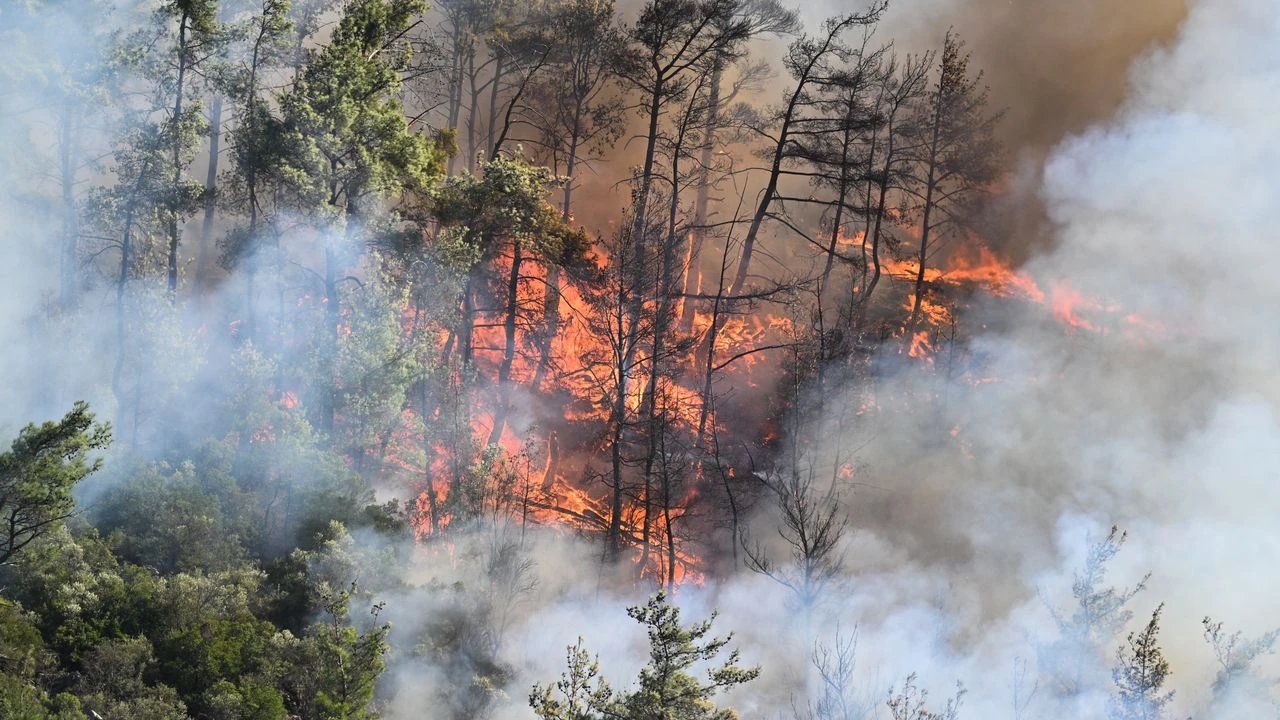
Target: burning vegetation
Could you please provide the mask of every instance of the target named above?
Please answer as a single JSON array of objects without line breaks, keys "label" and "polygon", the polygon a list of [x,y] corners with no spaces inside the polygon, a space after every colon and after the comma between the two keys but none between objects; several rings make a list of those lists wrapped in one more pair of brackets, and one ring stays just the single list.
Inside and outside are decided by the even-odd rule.
[{"label": "burning vegetation", "polygon": [[[1045,173],[1057,204],[1044,209],[1015,176],[1050,130],[1005,127],[1044,108],[1000,108],[959,32],[936,27],[927,42],[889,37],[922,12],[894,15],[881,0],[818,20],[775,0],[439,0],[58,0],[34,0],[0,12],[0,161],[0,227],[16,266],[53,270],[15,275],[1,330],[14,344],[12,414],[43,415],[86,397],[109,426],[78,401],[61,422],[26,426],[0,462],[0,716],[39,718],[285,720],[430,717],[661,720],[737,717],[716,706],[721,694],[757,714],[813,719],[957,720],[965,688],[936,703],[910,667],[870,700],[854,666],[858,622],[936,658],[1013,658],[1013,714],[992,714],[992,687],[978,688],[985,716],[1166,718],[1170,666],[1158,642],[1163,604],[1136,626],[1130,604],[1148,580],[1116,588],[1104,576],[1127,536],[1102,524],[1086,478],[1108,477],[1107,500],[1138,505],[1114,475],[1199,468],[1191,449],[1231,412],[1212,413],[1229,378],[1180,385],[1177,411],[1146,407],[1131,429],[1114,403],[1174,394],[1135,367],[1149,361],[1169,378],[1200,378],[1210,329],[1170,325],[1170,313],[1126,288],[1097,281],[1076,203],[1122,229],[1087,173],[1063,159]],[[649,661],[631,688],[610,688],[580,637],[559,684],[546,686],[545,642],[563,643],[564,615],[652,593],[627,613],[649,632]],[[1251,642],[1206,618],[1203,631],[1221,665],[1212,703],[1270,696],[1256,662],[1280,636],[1265,629]],[[685,625],[673,600],[733,606],[756,649],[780,647],[778,680],[743,662],[704,622]],[[1056,640],[1037,641],[1035,670],[1006,644],[1077,534],[1086,554],[1062,595],[1035,606]],[[1025,233],[1028,214],[1076,232],[1048,256]],[[1130,445],[1077,430],[1072,410]],[[1106,167],[1084,139],[1073,162]],[[1196,293],[1169,291],[1185,309]],[[1077,366],[1062,358],[1097,349]]]}]

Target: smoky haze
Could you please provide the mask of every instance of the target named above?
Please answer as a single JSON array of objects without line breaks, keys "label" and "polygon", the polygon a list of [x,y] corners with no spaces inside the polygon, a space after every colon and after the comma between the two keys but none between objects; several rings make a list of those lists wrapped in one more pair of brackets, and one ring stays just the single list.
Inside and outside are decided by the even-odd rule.
[{"label": "smoky haze", "polygon": [[[1280,16],[1268,0],[1115,1],[898,0],[877,32],[907,53],[937,46],[949,26],[964,37],[1006,117],[1000,131],[1009,151],[1007,191],[995,208],[1004,234],[988,241],[1016,257],[1041,288],[1068,287],[1088,299],[1092,329],[1065,329],[1038,308],[979,298],[960,320],[975,362],[962,368],[912,363],[890,342],[875,356],[875,386],[852,381],[828,390],[804,428],[811,438],[801,457],[830,477],[845,464],[854,471],[833,481],[850,512],[840,573],[813,612],[797,611],[790,591],[726,558],[724,574],[677,589],[676,599],[695,618],[718,608],[717,630],[735,633],[745,661],[763,665],[762,677],[728,698],[744,718],[790,717],[824,688],[811,663],[814,648],[857,633],[858,663],[850,694],[881,718],[887,690],[915,672],[940,702],[962,681],[968,690],[961,718],[1107,718],[1117,635],[1090,649],[1057,647],[1063,628],[1050,610],[1070,608],[1073,576],[1085,562],[1085,549],[1116,523],[1131,533],[1106,582],[1124,588],[1151,578],[1131,604],[1135,629],[1160,602],[1167,602],[1162,640],[1174,669],[1174,715],[1233,720],[1274,711],[1267,693],[1211,689],[1218,668],[1199,623],[1207,614],[1252,637],[1278,626],[1275,559],[1280,556],[1280,383],[1277,378],[1280,257],[1275,252],[1275,211],[1280,205]],[[459,536],[446,554],[385,546],[383,539],[358,533],[344,542],[362,579],[381,572],[402,585],[371,591],[395,627],[387,679],[389,717],[410,720],[476,678],[472,658],[425,653],[419,642],[439,618],[462,614],[474,597],[500,595],[484,565],[508,535],[521,537],[534,585],[506,607],[496,655],[512,669],[492,712],[502,720],[532,717],[524,699],[531,683],[552,681],[562,669],[563,648],[581,634],[619,686],[643,664],[644,640],[621,609],[649,592],[627,575],[605,571],[592,539],[495,521]],[[39,165],[27,150],[49,140],[16,103],[1,111],[0,238],[0,366],[15,402],[2,410],[7,424],[51,415],[74,395],[110,408],[106,303],[55,322],[40,319],[57,286],[58,211],[32,199]],[[232,352],[190,328],[225,328],[244,277],[234,272],[189,317],[156,319],[157,335],[179,327],[184,341],[150,362],[193,436],[227,387],[198,372],[196,359]],[[625,159],[601,163],[580,194],[591,222],[605,229],[624,203]],[[1062,655],[1088,669],[1077,692],[1065,700],[1036,671]],[[762,501],[749,518],[750,536],[775,555],[787,550],[776,534],[779,513]],[[819,3],[802,8],[809,28],[845,4]],[[34,82],[6,97],[37,102],[48,89]]]},{"label": "smoky haze", "polygon": [[[1187,12],[1187,0],[1148,0],[1120,3],[1109,0],[1058,2],[1051,0],[894,0],[874,32],[878,42],[891,43],[900,54],[915,54],[938,49],[947,30],[952,29],[964,40],[991,91],[991,105],[1005,113],[997,133],[1005,148],[1006,180],[989,207],[987,241],[1018,262],[1026,260],[1033,249],[1051,244],[1054,236],[1046,230],[1044,208],[1038,196],[1039,174],[1049,151],[1062,140],[1112,116],[1128,95],[1131,64],[1145,53],[1172,38]],[[591,164],[592,181],[580,191],[589,200],[577,214],[579,221],[603,232],[608,228],[608,218],[627,202],[625,180],[637,162],[643,143],[637,139],[644,126],[637,112],[611,157]],[[827,17],[861,8],[857,3],[823,1],[796,5],[806,32],[815,32]],[[775,69],[774,74],[743,95],[746,101],[761,105],[777,104],[792,82],[788,75]],[[792,37],[769,36],[755,42],[757,56],[778,58]],[[619,14],[632,21],[641,6],[632,0],[619,4]]]},{"label": "smoky haze", "polygon": [[1048,0],[902,0],[892,3],[883,26],[887,36],[912,49],[938,45],[940,33],[951,27],[965,39],[974,54],[974,64],[985,72],[996,105],[1007,109],[1001,132],[1011,147],[1046,150],[1070,133],[1075,133],[1111,116],[1127,95],[1130,63],[1148,50],[1171,39],[1186,14],[1186,0],[1150,0],[1128,3],[1094,0],[1067,3]]},{"label": "smoky haze", "polygon": [[1039,171],[1049,151],[1065,137],[1111,117],[1129,94],[1129,66],[1149,50],[1171,39],[1186,14],[1187,0],[1145,0],[1141,2],[1025,0],[899,0],[892,3],[880,28],[900,48],[911,53],[938,46],[948,27],[962,36],[991,89],[993,105],[1006,113],[997,132],[1007,148],[1008,183],[992,208],[994,230],[987,239],[1019,262],[1026,259],[1031,249],[1053,243],[1053,236],[1044,228],[1044,210],[1037,193]]}]

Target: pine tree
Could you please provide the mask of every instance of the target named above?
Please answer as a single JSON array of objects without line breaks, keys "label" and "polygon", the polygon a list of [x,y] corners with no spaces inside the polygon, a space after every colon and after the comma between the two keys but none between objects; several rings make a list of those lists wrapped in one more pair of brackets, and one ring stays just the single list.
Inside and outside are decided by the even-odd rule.
[{"label": "pine tree", "polygon": [[644,606],[628,608],[628,615],[647,628],[650,646],[650,661],[640,672],[638,689],[620,702],[630,720],[729,720],[737,717],[737,713],[728,709],[717,708],[711,700],[718,692],[752,681],[759,675],[759,667],[740,667],[738,650],[731,650],[723,663],[708,670],[706,682],[697,678],[689,670],[698,663],[715,661],[733,637],[707,638],[715,616],[687,627],[681,625],[679,609],[667,601],[665,594],[659,593]]},{"label": "pine tree", "polygon": [[913,144],[913,178],[904,187],[914,200],[920,217],[915,293],[906,336],[910,337],[919,318],[926,288],[925,273],[927,260],[946,241],[970,225],[974,203],[998,176],[1000,146],[994,135],[995,127],[1002,115],[988,110],[989,97],[981,72],[970,74],[970,55],[964,52],[964,43],[949,30],[937,60],[937,81],[918,107],[915,128],[919,135]]},{"label": "pine tree", "polygon": [[317,427],[327,433],[333,430],[335,402],[334,376],[339,338],[340,300],[338,285],[355,252],[358,238],[372,226],[372,204],[406,192],[425,190],[441,170],[442,154],[434,143],[408,129],[400,99],[402,82],[400,71],[409,57],[402,41],[423,8],[421,0],[357,0],[348,5],[327,46],[311,53],[294,87],[282,99],[286,154],[281,173],[299,209],[317,218],[324,246],[323,288],[326,338],[320,350],[321,366]]},{"label": "pine tree", "polygon": [[88,457],[92,452],[106,447],[110,441],[110,427],[96,422],[86,403],[79,402],[58,422],[46,422],[40,425],[30,424],[23,428],[8,450],[0,455],[0,536],[0,565],[10,564],[24,547],[51,530],[73,513],[74,505],[72,491],[76,484],[101,467],[101,461]]},{"label": "pine tree", "polygon": [[[204,119],[197,102],[189,102],[190,83],[197,74],[202,56],[210,55],[210,45],[218,41],[218,24],[215,16],[216,0],[173,0],[161,6],[160,16],[177,22],[175,45],[176,67],[172,76],[164,75],[160,84],[172,94],[172,104],[168,122],[173,128],[169,134],[169,172],[172,197],[166,209],[165,217],[168,239],[166,286],[171,299],[175,296],[178,283],[178,254],[181,241],[181,223],[196,210],[195,199],[188,197],[193,191],[193,183],[183,178],[185,171],[191,160],[195,137],[205,134]],[[199,128],[193,137],[182,131],[190,127]],[[203,195],[204,188],[194,191]]]},{"label": "pine tree", "polygon": [[[236,69],[228,74],[225,91],[235,105],[237,126],[231,138],[232,168],[227,195],[237,209],[248,216],[244,226],[233,229],[221,243],[221,264],[228,268],[244,266],[246,282],[245,325],[244,336],[253,341],[257,333],[256,281],[261,263],[254,255],[259,249],[263,235],[262,222],[269,189],[279,182],[276,171],[281,158],[282,122],[272,111],[264,79],[269,70],[284,64],[290,49],[289,34],[295,29],[289,19],[290,0],[261,0],[261,7],[241,28],[245,41]],[[274,246],[276,265],[280,264],[278,241]]]},{"label": "pine tree", "polygon": [[1145,588],[1146,576],[1132,588],[1119,589],[1105,583],[1109,563],[1121,550],[1128,535],[1113,526],[1104,538],[1090,543],[1082,570],[1073,575],[1072,592],[1076,605],[1067,613],[1051,607],[1050,612],[1059,630],[1059,639],[1039,648],[1039,664],[1050,681],[1049,690],[1060,700],[1083,694],[1087,688],[1099,686],[1105,682],[1105,676],[1095,677],[1105,666],[1106,647],[1133,616],[1127,604]]},{"label": "pine tree", "polygon": [[541,720],[594,720],[601,718],[600,709],[609,707],[613,701],[614,693],[600,674],[598,658],[591,656],[585,648],[581,636],[576,644],[567,648],[567,669],[555,686],[535,685],[529,697],[530,705]]},{"label": "pine tree", "polygon": [[1141,631],[1128,633],[1125,645],[1117,649],[1117,665],[1111,672],[1117,690],[1108,709],[1108,720],[1159,720],[1165,716],[1165,709],[1174,696],[1174,692],[1165,690],[1165,683],[1170,673],[1170,667],[1158,643],[1159,621],[1164,607],[1162,603],[1156,608],[1147,624]]},{"label": "pine tree", "polygon": [[681,624],[680,610],[668,601],[664,593],[658,593],[643,606],[628,607],[627,614],[646,627],[649,641],[649,663],[640,670],[637,689],[628,693],[614,693],[599,675],[597,663],[587,655],[580,642],[568,649],[568,669],[554,689],[535,684],[529,703],[543,720],[593,720],[604,717],[620,720],[735,720],[738,716],[734,710],[716,707],[712,697],[723,691],[754,680],[759,675],[759,667],[740,667],[738,650],[730,651],[724,661],[709,668],[704,681],[690,671],[698,664],[715,662],[733,637],[708,637],[715,616],[687,627]]}]

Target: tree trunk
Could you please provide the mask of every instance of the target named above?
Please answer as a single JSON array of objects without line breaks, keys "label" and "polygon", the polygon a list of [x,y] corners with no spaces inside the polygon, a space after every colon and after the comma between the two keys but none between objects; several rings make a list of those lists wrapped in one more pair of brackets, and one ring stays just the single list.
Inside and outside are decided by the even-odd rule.
[{"label": "tree trunk", "polygon": [[919,265],[915,282],[915,296],[907,330],[908,342],[917,325],[921,311],[931,226],[930,221],[933,208],[933,199],[938,156],[938,149],[943,101],[941,93],[936,100],[928,161],[918,258]]},{"label": "tree trunk", "polygon": [[756,242],[759,232],[776,193],[783,160],[785,156],[789,135],[799,100],[810,79],[810,74],[820,58],[824,55],[835,36],[830,36],[827,45],[821,51],[817,51],[797,79],[797,83],[789,99],[780,124],[779,133],[774,149],[769,177],[748,231],[745,237],[737,271],[730,289],[730,295],[736,295],[740,293],[746,281]]},{"label": "tree trunk", "polygon": [[[549,365],[552,345],[559,329],[560,317],[560,267],[554,263],[547,263],[543,301],[544,310],[543,335],[540,341],[538,362],[531,385],[535,392],[539,390]],[[567,224],[571,218],[571,199],[582,125],[582,111],[580,103],[575,109],[574,121],[572,127],[566,163],[566,176],[570,179],[564,184],[561,208],[561,219]]]},{"label": "tree trunk", "polygon": [[211,106],[210,117],[208,165],[206,177],[201,242],[197,262],[196,278],[198,283],[205,284],[211,271],[212,251],[216,243],[213,237],[213,231],[216,209],[216,201],[215,192],[220,158],[221,120],[224,99],[220,94],[215,96]]},{"label": "tree trunk", "polygon": [[697,262],[708,232],[710,177],[715,145],[715,137],[719,124],[722,79],[725,60],[723,52],[717,52],[713,64],[709,91],[706,122],[700,160],[699,176],[696,192],[689,263],[682,271],[682,286],[685,299],[681,307],[680,326],[682,332],[691,332],[694,316],[694,304],[688,298],[698,290],[700,272]]},{"label": "tree trunk", "polygon": [[827,292],[830,276],[833,268],[842,227],[846,200],[851,182],[849,175],[849,159],[850,147],[854,139],[852,135],[852,106],[850,112],[846,114],[842,139],[839,182],[832,228],[819,288],[818,302],[822,304],[822,295]]},{"label": "tree trunk", "polygon": [[497,146],[501,143],[497,142],[498,99],[501,89],[501,81],[507,70],[507,53],[500,48],[497,52],[494,74],[491,81],[490,90],[488,121],[486,129],[486,147],[494,148],[493,156],[496,156]]},{"label": "tree trunk", "polygon": [[497,380],[498,400],[488,444],[492,445],[499,442],[510,410],[511,376],[516,350],[517,323],[519,308],[519,283],[522,255],[520,242],[515,240],[512,247],[513,257],[507,285],[507,304],[504,321],[504,349]]},{"label": "tree trunk", "polygon": [[654,89],[650,98],[648,113],[648,126],[646,136],[646,146],[640,180],[641,184],[636,198],[635,217],[633,223],[633,241],[636,246],[635,254],[638,261],[644,257],[645,241],[644,235],[646,222],[647,204],[652,185],[656,146],[659,134],[659,124],[663,86],[662,79],[656,77]]},{"label": "tree trunk", "polygon": [[[172,171],[172,185],[171,190],[176,196],[182,180],[181,151],[181,135],[179,131],[183,107],[184,85],[188,59],[187,36],[188,17],[185,13],[180,17],[178,43],[178,69],[172,118],[173,132],[171,153]],[[167,289],[171,301],[176,299],[178,280],[178,254],[180,242],[180,232],[178,218],[178,210],[175,199],[169,208],[168,227],[169,242],[167,276]]]},{"label": "tree trunk", "polygon": [[[632,355],[634,342],[630,335],[635,323],[629,325],[631,300],[620,296],[614,306],[614,321],[617,333],[614,355],[615,388],[610,419],[611,432],[610,453],[612,484],[612,496],[610,520],[606,542],[606,558],[617,559],[621,550],[621,523],[624,490],[623,479],[623,443],[626,421],[626,402],[630,369],[629,365]],[[624,271],[626,259],[619,259],[623,266],[620,272]],[[626,287],[623,281],[620,289]]]},{"label": "tree trunk", "polygon": [[[462,31],[455,21],[452,36],[453,49],[451,57],[450,80],[450,91],[446,127],[456,132],[460,118],[465,63],[463,59],[464,53],[461,36]],[[455,152],[449,156],[446,168],[446,176],[453,176],[457,157]]]},{"label": "tree trunk", "polygon": [[475,67],[475,58],[473,52],[467,57],[468,77],[470,86],[467,128],[467,170],[475,170],[477,144],[476,137],[476,125],[478,121],[478,112],[479,98],[483,88],[477,85],[477,71]]},{"label": "tree trunk", "polygon": [[121,256],[116,287],[115,326],[116,336],[116,357],[111,380],[112,391],[117,403],[116,422],[118,426],[123,427],[126,407],[125,390],[122,384],[122,376],[126,359],[127,343],[126,320],[126,309],[127,289],[132,259],[132,239],[134,212],[131,198],[126,211],[121,246]]}]

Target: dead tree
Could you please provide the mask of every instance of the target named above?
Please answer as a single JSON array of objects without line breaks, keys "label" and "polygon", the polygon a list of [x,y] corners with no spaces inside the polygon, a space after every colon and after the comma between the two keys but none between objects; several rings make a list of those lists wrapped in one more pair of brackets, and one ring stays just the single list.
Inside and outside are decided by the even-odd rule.
[{"label": "dead tree", "polygon": [[904,188],[915,198],[920,219],[914,299],[905,337],[910,337],[919,320],[925,292],[926,265],[931,254],[950,238],[970,224],[975,202],[998,176],[999,147],[993,132],[1001,115],[988,113],[988,90],[983,86],[981,73],[971,76],[969,70],[969,55],[963,52],[963,43],[949,31],[938,59],[936,84],[917,107],[916,128],[920,135],[912,162],[912,179]]},{"label": "dead tree", "polygon": [[886,5],[878,1],[864,13],[833,17],[825,23],[822,33],[815,37],[805,36],[791,44],[784,62],[794,81],[783,106],[774,119],[772,131],[765,127],[757,127],[755,131],[770,142],[770,168],[759,202],[744,240],[738,266],[731,288],[731,294],[738,294],[746,281],[758,236],[765,220],[771,217],[771,207],[778,193],[779,183],[793,143],[792,135],[797,121],[806,116],[814,103],[813,86],[815,82],[828,77],[835,71],[835,65],[850,53],[841,36],[853,26],[874,24]]},{"label": "dead tree", "polygon": [[816,466],[810,461],[795,460],[786,470],[765,476],[765,483],[775,495],[779,517],[777,532],[786,545],[785,558],[777,559],[759,542],[743,541],[747,567],[770,578],[792,592],[799,608],[806,611],[812,609],[826,590],[843,572],[843,558],[840,546],[848,521],[841,495],[833,479],[825,489],[819,486]]}]

